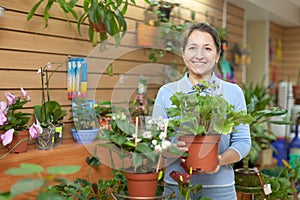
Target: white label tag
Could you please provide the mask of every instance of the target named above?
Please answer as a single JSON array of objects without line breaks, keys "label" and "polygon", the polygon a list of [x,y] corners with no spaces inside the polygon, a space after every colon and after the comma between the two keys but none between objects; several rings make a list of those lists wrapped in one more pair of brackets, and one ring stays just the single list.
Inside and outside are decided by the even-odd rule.
[{"label": "white label tag", "polygon": [[265,195],[268,195],[272,193],[271,186],[271,184],[265,184],[264,187],[264,191]]}]

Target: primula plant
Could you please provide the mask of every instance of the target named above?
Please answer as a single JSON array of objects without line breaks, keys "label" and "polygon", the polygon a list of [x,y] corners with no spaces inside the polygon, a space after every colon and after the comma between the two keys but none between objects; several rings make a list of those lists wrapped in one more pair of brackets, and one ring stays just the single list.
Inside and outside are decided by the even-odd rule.
[{"label": "primula plant", "polygon": [[219,94],[220,86],[214,82],[210,83],[205,81],[200,81],[199,84],[192,86],[193,92],[190,93],[176,92],[170,99],[172,103],[172,107],[167,109],[167,113],[171,119],[169,125],[169,131],[194,134],[195,135],[218,134],[228,134],[234,131],[234,127],[240,124],[249,124],[254,120],[252,116],[241,110],[236,112],[234,106],[230,104]]},{"label": "primula plant", "polygon": [[11,143],[13,138],[13,136],[18,134],[18,131],[25,130],[29,130],[29,132],[32,138],[38,137],[37,136],[37,134],[41,133],[42,129],[41,127],[35,124],[33,124],[30,128],[29,125],[29,121],[31,117],[32,114],[28,113],[25,113],[21,111],[24,107],[25,104],[31,101],[30,97],[29,96],[26,91],[22,88],[21,89],[21,96],[17,96],[12,93],[7,92],[3,94],[5,95],[6,101],[0,101],[0,130],[4,130],[4,133],[0,135],[0,141],[2,141],[3,146],[5,146]]},{"label": "primula plant", "polygon": [[168,140],[169,136],[166,131],[167,125],[167,120],[160,118],[151,118],[146,120],[146,123],[143,129],[141,129],[137,126],[138,122],[137,117],[136,122],[136,126],[132,121],[130,115],[125,113],[121,111],[116,111],[118,112],[113,112],[112,116],[111,129],[107,130],[106,129],[102,130],[102,135],[99,139],[103,142],[99,144],[99,145],[117,153],[122,160],[128,158],[133,162],[124,170],[134,170],[135,172],[142,173],[149,172],[155,170],[157,171],[160,166],[161,154],[166,151],[176,154],[180,154],[179,150],[174,146],[172,146],[170,141]]}]

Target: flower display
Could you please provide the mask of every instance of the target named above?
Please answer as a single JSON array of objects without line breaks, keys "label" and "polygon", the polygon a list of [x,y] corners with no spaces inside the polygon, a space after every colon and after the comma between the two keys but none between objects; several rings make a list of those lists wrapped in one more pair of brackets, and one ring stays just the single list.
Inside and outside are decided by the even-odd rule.
[{"label": "flower display", "polygon": [[29,130],[30,135],[32,138],[36,138],[38,134],[42,133],[42,128],[34,123],[30,128],[28,124],[32,114],[28,113],[25,113],[21,111],[26,103],[30,102],[31,101],[30,97],[27,93],[22,87],[21,89],[21,96],[17,96],[12,93],[8,92],[4,93],[4,95],[6,99],[6,101],[0,101],[0,130],[4,130],[4,133],[0,135],[0,142],[2,142],[3,146],[5,146],[11,143],[13,138],[13,135],[17,135],[20,130]]},{"label": "flower display", "polygon": [[126,168],[130,168],[137,172],[146,172],[153,171],[154,167],[159,168],[160,164],[161,154],[167,151],[174,153],[181,153],[177,148],[173,146],[169,140],[170,135],[167,134],[168,120],[160,118],[146,118],[145,123],[142,127],[138,126],[138,116],[135,120],[135,125],[130,117],[130,114],[124,114],[126,113],[121,111],[117,111],[112,113],[111,129],[102,129],[102,136],[100,136],[100,140],[105,142],[100,145],[107,148],[119,154],[120,158],[131,158],[132,163]]},{"label": "flower display", "polygon": [[220,91],[221,89],[219,85],[214,82],[210,83],[202,80],[191,88],[194,90],[190,93],[177,92],[172,95],[170,99],[173,107],[167,108],[168,115],[171,119],[169,125],[169,131],[190,133],[196,135],[217,134],[228,134],[234,130],[234,127],[240,124],[249,124],[255,119],[245,111],[241,110],[237,111],[234,110],[234,106],[230,104],[221,96]]}]

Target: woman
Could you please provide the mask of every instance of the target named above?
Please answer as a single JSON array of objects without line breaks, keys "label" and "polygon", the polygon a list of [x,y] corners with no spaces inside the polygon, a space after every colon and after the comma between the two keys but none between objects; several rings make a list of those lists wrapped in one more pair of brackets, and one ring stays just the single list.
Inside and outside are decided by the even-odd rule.
[{"label": "woman", "polygon": [[[242,89],[237,85],[222,80],[216,77],[213,71],[220,59],[221,45],[220,39],[215,29],[206,23],[198,23],[193,25],[187,30],[183,40],[182,53],[183,59],[188,71],[182,79],[162,86],[159,90],[156,98],[153,113],[153,117],[159,117],[168,118],[166,108],[171,107],[170,97],[176,92],[180,91],[187,93],[191,92],[191,88],[201,80],[205,80],[210,82],[215,81],[222,89],[221,94],[229,103],[235,106],[236,110],[246,110],[246,105]],[[251,143],[249,126],[243,124],[235,128],[239,131],[226,135],[222,135],[219,144],[219,150],[218,167],[213,171],[200,174],[192,175],[191,184],[202,184],[203,188],[196,194],[191,194],[192,199],[197,199],[199,196],[208,197],[214,200],[232,200],[237,199],[234,182],[234,171],[230,164],[237,162],[246,156],[250,149]],[[178,158],[169,158],[167,161],[167,166],[164,180],[166,185],[171,188],[176,192],[176,196],[179,196],[177,184],[169,175],[172,170],[179,171],[184,173],[184,169],[180,165],[181,160]]]}]

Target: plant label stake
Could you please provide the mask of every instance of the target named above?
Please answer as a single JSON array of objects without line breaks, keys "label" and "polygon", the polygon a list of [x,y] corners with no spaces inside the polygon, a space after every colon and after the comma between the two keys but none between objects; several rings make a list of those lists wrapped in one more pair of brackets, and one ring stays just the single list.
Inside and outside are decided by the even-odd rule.
[{"label": "plant label stake", "polygon": [[265,195],[268,195],[272,193],[271,186],[270,184],[264,184],[262,181],[259,171],[257,169],[256,173],[257,171],[257,175],[259,179],[261,185]]}]

